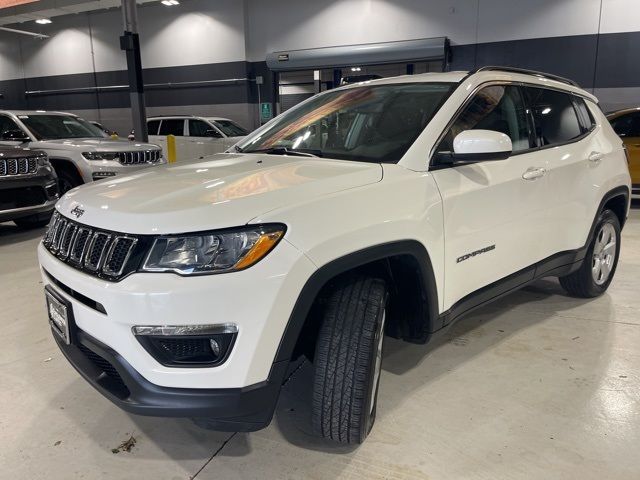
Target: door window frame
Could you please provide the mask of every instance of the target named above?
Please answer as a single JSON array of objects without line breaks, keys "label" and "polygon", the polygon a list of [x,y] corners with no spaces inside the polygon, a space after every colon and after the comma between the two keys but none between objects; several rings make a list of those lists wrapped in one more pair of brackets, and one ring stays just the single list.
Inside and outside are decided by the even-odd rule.
[{"label": "door window frame", "polygon": [[[478,92],[487,87],[494,86],[507,86],[509,85],[518,87],[519,91],[527,112],[530,143],[537,142],[535,131],[535,120],[531,106],[528,97],[522,89],[525,88],[532,88],[554,90],[569,96],[578,122],[582,128],[583,123],[577,108],[573,97],[580,97],[586,102],[590,100],[586,97],[576,92],[569,91],[551,86],[541,85],[519,81],[497,80],[491,80],[477,85],[469,94],[458,108],[434,143],[429,154],[428,167],[429,172],[449,168],[456,168],[462,165],[437,163],[436,160],[437,149],[444,139],[445,136],[475,97]],[[550,148],[564,146],[581,141],[591,134],[596,129],[597,125],[595,118],[590,129],[585,131],[580,135],[565,142],[555,143],[547,145],[539,145],[523,150],[517,152],[513,152],[509,158],[523,154],[533,153]],[[477,163],[490,162],[494,160],[479,160]],[[587,105],[590,114],[589,106]]]}]

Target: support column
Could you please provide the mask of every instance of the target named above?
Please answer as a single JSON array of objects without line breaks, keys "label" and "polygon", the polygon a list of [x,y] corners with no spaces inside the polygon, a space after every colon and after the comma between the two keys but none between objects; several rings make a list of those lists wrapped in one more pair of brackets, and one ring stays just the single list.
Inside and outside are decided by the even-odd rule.
[{"label": "support column", "polygon": [[145,103],[139,38],[136,0],[122,0],[122,8],[124,28],[124,33],[120,38],[121,49],[126,52],[130,98],[130,104],[132,112],[133,127],[135,131],[135,140],[143,142],[148,142],[148,133],[146,121],[146,108]]}]

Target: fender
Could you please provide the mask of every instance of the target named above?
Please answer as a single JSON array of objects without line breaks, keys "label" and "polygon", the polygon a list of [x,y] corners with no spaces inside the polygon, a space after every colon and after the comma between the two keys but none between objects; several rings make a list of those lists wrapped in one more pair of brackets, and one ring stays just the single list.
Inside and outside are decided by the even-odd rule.
[{"label": "fender", "polygon": [[439,316],[438,297],[432,264],[427,250],[420,242],[413,240],[405,240],[368,247],[332,261],[319,268],[307,281],[301,291],[295,304],[282,337],[274,362],[287,361],[291,359],[293,351],[308,315],[315,300],[323,287],[332,279],[341,274],[375,261],[400,255],[407,255],[413,257],[417,262],[421,271],[422,290],[425,295],[425,311],[428,315],[428,327],[424,339],[425,343],[433,332],[441,327],[435,324]]}]

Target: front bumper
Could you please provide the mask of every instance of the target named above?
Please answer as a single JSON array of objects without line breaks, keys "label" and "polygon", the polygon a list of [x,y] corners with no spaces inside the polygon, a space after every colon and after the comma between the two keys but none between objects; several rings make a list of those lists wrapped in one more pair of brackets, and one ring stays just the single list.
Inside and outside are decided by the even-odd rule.
[{"label": "front bumper", "polygon": [[57,179],[52,169],[43,167],[35,174],[31,175],[2,177],[0,181],[0,222],[17,219],[36,214],[51,212],[58,198]]},{"label": "front bumper", "polygon": [[176,417],[207,418],[215,429],[223,431],[255,431],[265,427],[270,423],[275,407],[288,362],[281,362],[274,364],[269,380],[249,387],[230,389],[181,389],[162,387],[153,384],[140,375],[123,357],[114,350],[82,331],[76,331],[75,344],[67,345],[56,336],[54,337],[64,355],[85,380],[120,408],[133,414],[164,417]]},{"label": "front bumper", "polygon": [[[131,394],[123,398],[99,383],[94,369],[88,368],[75,347],[60,346],[67,357],[88,381],[120,407],[131,412],[149,415],[213,417],[217,420],[235,422],[242,416],[248,428],[259,428],[271,416],[288,361],[275,362],[276,354],[301,287],[316,269],[312,262],[285,239],[269,254],[268,258],[243,271],[227,274],[185,277],[170,273],[135,273],[118,282],[106,281],[84,273],[60,261],[40,244],[38,251],[44,285],[52,288],[71,305],[76,326],[82,333],[80,343],[113,365]],[[182,368],[164,366],[149,354],[132,333],[132,327],[139,325],[201,325],[233,322],[239,330],[229,357],[223,364],[214,367]],[[256,405],[263,405],[258,413],[253,410]]]}]

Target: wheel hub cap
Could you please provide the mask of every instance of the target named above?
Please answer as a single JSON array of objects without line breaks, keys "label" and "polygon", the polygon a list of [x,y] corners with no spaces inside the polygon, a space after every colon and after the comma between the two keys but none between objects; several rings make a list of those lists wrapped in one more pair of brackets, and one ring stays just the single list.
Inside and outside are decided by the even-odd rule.
[{"label": "wheel hub cap", "polygon": [[603,225],[598,233],[594,246],[592,260],[592,275],[594,282],[598,285],[604,284],[609,278],[614,265],[616,250],[617,239],[616,232],[612,224],[608,223]]}]

